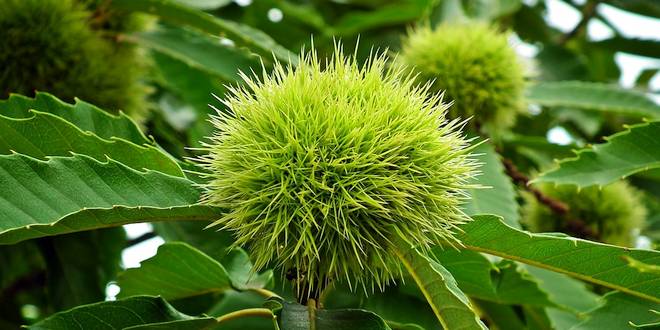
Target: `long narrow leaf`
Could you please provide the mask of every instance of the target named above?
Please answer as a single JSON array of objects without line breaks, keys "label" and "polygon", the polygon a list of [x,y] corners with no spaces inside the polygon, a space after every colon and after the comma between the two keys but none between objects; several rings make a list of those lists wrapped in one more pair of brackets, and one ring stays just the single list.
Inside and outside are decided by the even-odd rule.
[{"label": "long narrow leaf", "polygon": [[414,280],[427,300],[439,321],[445,329],[486,329],[486,328],[475,313],[466,295],[461,291],[452,275],[440,264],[423,255],[407,242],[400,240],[397,244],[398,248],[396,252],[399,258]]},{"label": "long narrow leaf", "polygon": [[490,254],[562,273],[596,284],[611,288],[653,301],[660,302],[660,276],[654,273],[642,272],[628,264],[627,260],[631,258],[650,265],[660,265],[660,252],[625,248],[568,237],[545,234],[534,234],[518,230],[506,225],[497,216],[489,215],[474,216],[472,221],[460,227],[463,231],[458,237],[467,249]]}]

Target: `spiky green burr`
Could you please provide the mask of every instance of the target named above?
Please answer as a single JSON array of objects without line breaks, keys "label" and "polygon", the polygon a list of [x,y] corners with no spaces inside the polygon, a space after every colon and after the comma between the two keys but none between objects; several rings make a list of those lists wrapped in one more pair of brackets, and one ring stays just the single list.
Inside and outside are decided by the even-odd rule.
[{"label": "spiky green burr", "polygon": [[119,42],[116,37],[118,33],[127,31],[114,28],[137,28],[133,17],[110,12],[98,1],[50,0],[5,0],[0,7],[0,30],[2,34],[0,41],[0,97],[5,97],[10,93],[31,95],[36,91],[48,92],[60,98],[70,101],[77,97],[113,112],[121,110],[135,118],[141,119],[146,111],[145,100],[145,88],[140,82],[144,64],[137,47]]},{"label": "spiky green burr", "polygon": [[229,114],[220,113],[212,120],[217,131],[206,145],[208,155],[200,159],[210,174],[203,201],[226,209],[227,213],[213,225],[234,232],[236,246],[247,246],[258,270],[271,263],[296,280],[299,298],[314,297],[332,281],[347,281],[351,286],[380,287],[400,274],[399,262],[392,250],[394,237],[401,236],[424,249],[445,241],[456,243],[453,235],[458,225],[470,220],[460,209],[476,167],[470,155],[470,143],[461,132],[462,122],[445,120],[446,107],[439,96],[428,94],[428,85],[419,86],[399,69],[388,69],[384,56],[373,57],[363,67],[337,49],[333,58],[321,63],[314,51],[300,58],[300,64],[295,68],[276,65],[272,74],[261,78],[244,76],[245,87],[235,87],[223,102],[230,108]]},{"label": "spiky green burr", "polygon": [[538,232],[566,232],[570,221],[581,221],[589,231],[594,233],[597,237],[587,237],[611,244],[626,246],[634,246],[635,238],[635,229],[640,229],[645,220],[647,211],[642,200],[641,193],[624,181],[618,181],[604,187],[595,186],[579,189],[571,185],[555,185],[548,183],[538,184],[539,189],[548,196],[566,203],[569,209],[568,214],[561,216],[554,213],[531,196],[525,196],[526,203],[523,209],[524,221],[530,230]]},{"label": "spiky green burr", "polygon": [[492,132],[498,132],[513,126],[516,116],[524,110],[523,91],[525,83],[523,65],[513,49],[509,45],[506,34],[497,32],[494,27],[481,23],[443,24],[433,29],[427,26],[422,26],[411,30],[403,41],[401,50],[396,62],[411,68],[417,75],[418,82],[432,81],[431,92],[444,93],[447,100],[454,102],[449,112],[450,118],[473,118],[472,123],[480,125]]}]

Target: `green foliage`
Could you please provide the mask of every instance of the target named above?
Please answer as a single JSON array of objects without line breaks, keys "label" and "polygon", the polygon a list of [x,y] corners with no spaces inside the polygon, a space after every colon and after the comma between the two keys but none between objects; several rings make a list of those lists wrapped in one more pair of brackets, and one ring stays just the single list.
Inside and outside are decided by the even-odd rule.
[{"label": "green foliage", "polygon": [[[135,326],[154,323],[173,322],[179,320],[190,320],[194,318],[184,314],[176,310],[169,304],[161,298],[157,297],[141,296],[115,301],[104,302],[81,306],[55,314],[48,318],[29,327],[32,330],[63,329],[73,326],[93,329],[98,328],[109,327],[113,329],[125,329]],[[215,323],[214,318],[205,318],[209,319]]]},{"label": "green foliage", "polygon": [[569,107],[581,109],[637,116],[644,116],[652,118],[656,118],[660,117],[660,106],[648,98],[643,94],[636,91],[623,90],[612,85],[574,81],[565,81],[561,82],[551,82],[539,83],[532,86],[527,90],[527,98],[530,102],[552,107]]},{"label": "green foliage", "polygon": [[[152,146],[140,146],[122,139],[114,138],[110,140],[102,139],[90,132],[83,132],[75,126],[57,116],[48,113],[31,110],[32,118],[14,119],[0,115],[0,130],[6,132],[0,142],[0,154],[8,154],[15,152],[44,160],[48,156],[68,156],[72,153],[89,155],[100,162],[110,158],[136,169],[148,169],[158,171],[175,176],[183,176],[183,172],[175,160],[162,153],[156,148]],[[35,141],[31,138],[34,131],[40,132],[41,138]]]},{"label": "green foliage", "polygon": [[506,305],[523,304],[534,306],[555,306],[556,304],[550,300],[547,293],[540,288],[535,277],[530,276],[525,269],[516,264],[506,260],[496,263],[492,263],[484,256],[476,252],[437,248],[433,250],[435,259],[455,276],[456,281],[461,290],[469,296]]},{"label": "green foliage", "polygon": [[631,258],[650,265],[658,265],[660,254],[656,251],[625,248],[601,244],[583,240],[578,240],[569,236],[552,234],[534,234],[517,230],[506,225],[497,217],[488,215],[476,216],[472,221],[460,227],[464,233],[458,236],[466,249],[485,253],[562,273],[590,282],[660,303],[660,293],[656,290],[660,279],[656,274],[640,271],[628,264],[627,259]]},{"label": "green foliage", "polygon": [[[46,162],[18,154],[0,155],[0,182],[2,186],[15,188],[0,190],[0,205],[4,220],[0,227],[1,243],[14,243],[25,239],[142,221],[146,218],[154,218],[153,212],[164,211],[170,208],[181,207],[181,213],[194,219],[198,215],[194,211],[204,214],[203,218],[209,219],[209,209],[205,207],[197,208],[190,206],[198,200],[199,193],[188,180],[153,171],[141,172],[109,159],[102,163],[87,156],[78,155],[71,157],[50,157]],[[108,223],[106,217],[101,214],[115,213],[115,220]],[[139,217],[127,215],[134,212],[141,214],[143,218]],[[171,215],[179,213],[169,209]]]},{"label": "green foliage", "polygon": [[166,22],[181,25],[186,25],[195,28],[213,35],[225,35],[230,38],[241,44],[252,48],[268,58],[272,55],[281,61],[294,61],[298,58],[288,50],[275,42],[265,33],[249,26],[238,24],[234,22],[220,19],[169,0],[114,0],[112,5],[117,8],[128,11],[151,13],[156,15]]},{"label": "green foliage", "polygon": [[66,100],[71,100],[78,97],[108,109],[113,112],[123,110],[135,118],[143,118],[146,112],[145,89],[139,82],[144,65],[135,47],[121,44],[105,35],[105,28],[92,26],[92,13],[79,2],[72,0],[9,0],[4,2],[0,12],[0,30],[4,32],[0,42],[0,62],[4,64],[0,72],[0,84],[1,96],[5,97],[10,93],[32,94],[36,91],[50,92]]},{"label": "green foliage", "polygon": [[[624,181],[618,181],[603,187],[593,186],[581,189],[570,185],[555,185],[548,183],[537,185],[545,195],[566,202],[569,211],[563,215],[558,215],[529,195],[526,195],[526,204],[523,209],[524,217],[524,223],[534,232],[563,232],[577,236],[584,235],[586,230],[589,234],[587,238],[622,246],[634,246],[636,235],[643,225],[647,212],[639,192]],[[576,226],[583,226],[589,229],[581,228],[578,232]]]},{"label": "green foliage", "polygon": [[660,303],[649,302],[638,298],[629,296],[618,292],[611,292],[604,296],[602,305],[586,314],[586,320],[574,327],[574,329],[585,330],[611,328],[624,328],[634,326],[634,328],[649,324],[649,329],[654,329],[652,323],[656,323],[660,322]]},{"label": "green foliage", "polygon": [[516,194],[510,178],[506,175],[500,157],[496,152],[492,144],[488,143],[481,143],[474,151],[477,160],[482,164],[480,168],[480,174],[473,179],[474,184],[479,184],[486,187],[482,189],[471,189],[469,198],[464,207],[465,212],[470,216],[480,214],[496,214],[502,216],[505,222],[509,225],[513,227],[519,228],[519,207],[516,201]]},{"label": "green foliage", "polygon": [[229,209],[228,213],[214,224],[235,233],[236,245],[247,245],[258,270],[273,261],[285,272],[292,272],[300,281],[298,288],[301,297],[314,296],[331,281],[342,280],[362,285],[382,287],[400,271],[391,252],[391,240],[400,234],[425,249],[443,241],[453,241],[453,230],[468,219],[459,209],[475,167],[468,154],[470,146],[458,130],[460,122],[444,120],[445,106],[440,103],[438,96],[429,96],[425,87],[413,87],[413,81],[399,71],[385,70],[385,57],[375,57],[363,68],[338,50],[323,70],[314,51],[302,57],[296,70],[276,65],[273,75],[259,79],[245,76],[247,88],[232,88],[232,94],[225,102],[231,114],[219,114],[214,121],[217,131],[207,146],[209,154],[200,159],[210,173],[204,202]]},{"label": "green foliage", "polygon": [[78,127],[80,130],[93,133],[101,138],[106,139],[118,138],[132,142],[138,145],[149,144],[153,144],[132,120],[123,114],[117,116],[109,114],[97,107],[84,101],[78,100],[73,104],[69,104],[62,101],[50,94],[37,92],[33,99],[20,95],[11,95],[7,100],[0,100],[0,114],[7,117],[16,118],[29,118],[34,115],[29,110],[35,110],[52,114],[65,120]]},{"label": "green foliage", "polygon": [[47,277],[46,287],[49,300],[56,310],[62,310],[72,308],[84,304],[93,303],[104,299],[106,284],[115,277],[120,268],[121,253],[126,243],[126,235],[123,228],[116,227],[111,229],[90,231],[41,239],[37,244],[46,263]]},{"label": "green foliage", "polygon": [[594,185],[601,186],[638,172],[660,167],[660,154],[654,151],[660,149],[660,121],[654,121],[628,127],[626,130],[605,138],[607,143],[595,145],[590,148],[577,151],[577,158],[568,158],[559,162],[557,168],[543,173],[534,181],[541,182],[552,182],[558,184],[568,184],[583,187]]},{"label": "green foliage", "polygon": [[[176,242],[160,246],[156,256],[146,261],[138,269],[130,269],[119,275],[117,281],[121,288],[120,295],[124,297],[142,294],[149,294],[160,295],[167,299],[179,299],[211,292],[221,293],[231,289],[241,290],[258,289],[266,286],[273,274],[269,271],[261,275],[251,273],[252,266],[245,252],[239,249],[233,250],[230,255],[223,258],[222,263],[231,266],[230,272],[219,262],[190,246],[184,243]],[[181,267],[177,260],[185,260],[186,267]]]},{"label": "green foliage", "polygon": [[390,327],[377,314],[362,310],[314,310],[310,311],[308,307],[292,303],[283,303],[281,313],[281,323],[283,329],[297,330],[314,329],[335,329],[339,330],[346,329],[383,330],[390,330]]},{"label": "green foliage", "polygon": [[518,113],[524,110],[523,92],[524,80],[522,64],[508,44],[507,35],[496,32],[494,27],[477,23],[463,23],[453,25],[445,24],[432,29],[428,25],[413,29],[404,41],[398,62],[412,69],[418,74],[418,80],[422,83],[433,81],[432,90],[439,93],[444,93],[453,104],[448,113],[454,118],[466,118],[473,117],[474,122],[481,123],[491,130],[498,131],[512,126]]},{"label": "green foliage", "polygon": [[[306,0],[5,0],[0,7],[0,99],[0,143],[0,329],[224,329],[228,330],[351,329],[435,330],[460,328],[523,329],[656,329],[659,324],[660,256],[656,250],[660,231],[659,113],[656,68],[649,63],[636,78],[626,54],[654,57],[660,43],[624,26],[625,11],[660,19],[660,7],[652,0],[557,1],[377,0],[314,1]],[[557,3],[581,16],[575,26],[555,25]],[[611,36],[594,39],[594,19],[608,27]],[[119,109],[141,119],[146,103],[152,111],[139,126]],[[126,224],[151,222],[138,237]],[[335,55],[337,40],[341,40],[350,56]],[[144,252],[166,241],[150,259]],[[442,89],[446,100],[455,104],[447,109],[440,101]],[[522,83],[528,62],[531,83]],[[519,230],[524,227],[552,233],[535,233]],[[625,18],[645,26],[638,15]],[[648,214],[645,226],[640,223],[644,208]],[[214,96],[224,102],[209,108]]]},{"label": "green foliage", "polygon": [[487,329],[475,314],[472,306],[468,298],[459,288],[455,280],[449,271],[440,264],[417,251],[411,243],[399,238],[398,241],[398,249],[395,251],[401,260],[404,266],[419,287],[432,309],[444,329]]}]

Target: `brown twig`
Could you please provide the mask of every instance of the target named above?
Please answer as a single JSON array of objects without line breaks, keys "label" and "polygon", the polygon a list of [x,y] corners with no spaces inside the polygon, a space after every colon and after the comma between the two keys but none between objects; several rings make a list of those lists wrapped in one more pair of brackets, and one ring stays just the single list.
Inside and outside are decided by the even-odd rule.
[{"label": "brown twig", "polygon": [[529,184],[530,178],[520,171],[512,161],[502,156],[501,161],[505,168],[506,173],[513,181],[515,183],[533,194],[538,201],[552,210],[556,214],[566,219],[566,220],[562,229],[576,237],[588,239],[598,239],[599,234],[591,228],[587,226],[583,220],[577,218],[569,217],[569,207],[566,203],[546,195],[538,189],[533,187]]},{"label": "brown twig", "polygon": [[582,18],[574,28],[566,34],[562,35],[558,41],[558,45],[564,45],[571,39],[583,33],[592,17],[593,18],[596,13],[596,9],[599,1],[593,0],[586,3],[582,9]]},{"label": "brown twig", "polygon": [[147,232],[135,238],[130,240],[126,242],[126,247],[130,247],[138,244],[151,239],[158,236],[157,235],[157,234],[153,232]]},{"label": "brown twig", "polygon": [[539,202],[549,207],[554,212],[563,216],[567,214],[569,209],[568,205],[560,201],[546,195],[536,188],[529,185],[530,178],[518,170],[518,169],[512,161],[503,157],[501,159],[507,173],[515,183],[532,193]]}]

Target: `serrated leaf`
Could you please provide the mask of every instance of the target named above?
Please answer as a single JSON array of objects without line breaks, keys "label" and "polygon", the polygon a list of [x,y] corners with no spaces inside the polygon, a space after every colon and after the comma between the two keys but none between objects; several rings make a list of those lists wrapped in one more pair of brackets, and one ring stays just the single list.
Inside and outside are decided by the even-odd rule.
[{"label": "serrated leaf", "polygon": [[559,162],[558,167],[542,174],[531,182],[553,182],[559,184],[573,184],[579,187],[585,187],[593,185],[604,185],[636,173],[650,169],[660,167],[660,121],[646,123],[630,126],[627,130],[608,137],[606,143],[595,145],[588,149],[584,149],[577,152],[577,157],[564,160]]},{"label": "serrated leaf", "polygon": [[155,256],[141,263],[141,267],[127,270],[119,275],[117,280],[121,289],[120,296],[124,297],[143,294],[150,295],[158,295],[170,300],[185,298],[211,292],[221,293],[231,289],[245,290],[251,288],[261,288],[269,282],[272,272],[267,272],[261,275],[251,273],[251,264],[244,251],[240,250],[233,251],[223,260],[229,268],[198,250],[182,242],[171,242],[160,246]]},{"label": "serrated leaf", "polygon": [[481,254],[465,250],[459,251],[452,249],[441,250],[436,248],[433,252],[438,261],[451,273],[456,280],[460,289],[469,296],[501,304],[543,306],[554,306],[557,305],[550,300],[547,293],[543,291],[526,270],[507,260],[494,264]]},{"label": "serrated leaf", "polygon": [[246,46],[257,53],[263,56],[267,61],[271,59],[273,55],[279,60],[285,63],[296,63],[298,57],[282,46],[278,44],[269,36],[265,33],[249,26],[226,20],[211,15],[168,0],[112,0],[112,6],[123,10],[148,13],[158,16],[161,20],[173,24],[187,25],[215,36],[224,36],[230,39],[240,46]]},{"label": "serrated leaf", "polygon": [[555,235],[535,234],[518,230],[504,224],[499,217],[491,215],[474,216],[472,221],[461,226],[462,232],[456,236],[467,249],[490,254],[572,276],[585,281],[600,285],[656,302],[660,302],[660,293],[657,289],[660,284],[660,277],[656,274],[643,273],[627,264],[624,258],[629,257],[650,265],[660,265],[660,252],[654,251],[625,248],[568,237],[560,237]]},{"label": "serrated leaf", "polygon": [[108,113],[100,109],[93,105],[77,99],[75,104],[69,104],[58,99],[54,96],[47,93],[43,93],[37,92],[34,98],[25,97],[21,95],[13,94],[6,100],[0,100],[0,115],[13,118],[28,118],[33,115],[28,110],[36,110],[49,113],[58,116],[71,123],[82,130],[92,132],[98,136],[105,139],[110,139],[114,137],[123,139],[139,145],[154,143],[143,134],[135,123],[127,116],[123,114],[116,116]]},{"label": "serrated leaf", "polygon": [[[54,314],[26,328],[33,330],[74,329],[125,329],[133,326],[154,323],[169,322],[181,320],[191,320],[200,319],[179,312],[160,297],[139,296],[115,301],[108,301],[76,307],[72,309]],[[215,322],[214,318],[201,318],[211,320]]]},{"label": "serrated leaf", "polygon": [[316,329],[323,330],[327,329],[346,330],[352,329],[373,330],[389,330],[390,328],[381,317],[375,314],[364,310],[354,309],[335,310],[325,309],[314,309],[310,312],[309,307],[300,305],[296,303],[283,302],[280,317],[280,325],[281,329],[292,330],[299,330]]},{"label": "serrated leaf", "polygon": [[102,163],[86,156],[78,155],[71,157],[52,157],[46,162],[22,155],[0,155],[0,207],[0,244],[10,244],[32,238],[121,225],[134,222],[182,219],[192,219],[209,220],[213,219],[214,208],[194,205],[199,200],[199,192],[189,180],[152,171],[137,171],[112,160]]},{"label": "serrated leaf", "polygon": [[103,139],[90,132],[83,132],[72,124],[52,114],[38,111],[30,110],[32,116],[20,119],[14,119],[0,115],[0,131],[4,133],[0,137],[0,154],[9,154],[14,152],[45,160],[47,156],[69,156],[73,153],[82,154],[93,158],[99,161],[104,161],[109,157],[125,165],[138,170],[146,169],[153,170],[176,176],[183,176],[182,170],[174,160],[154,147],[149,145],[141,146],[119,138]]},{"label": "serrated leaf", "polygon": [[519,228],[519,214],[515,191],[510,179],[504,172],[504,168],[498,155],[491,144],[487,143],[482,143],[473,151],[479,155],[475,158],[483,165],[480,168],[481,174],[471,182],[486,187],[482,189],[471,189],[470,192],[471,197],[463,207],[467,215],[486,214],[495,214],[501,216],[508,225]]},{"label": "serrated leaf", "polygon": [[445,329],[487,329],[473,310],[470,302],[463,292],[458,287],[456,281],[450,272],[437,262],[423,255],[407,242],[400,239],[397,243],[397,249],[395,252],[419,288],[430,305],[439,321]]},{"label": "serrated leaf", "polygon": [[26,240],[35,238],[65,234],[93,229],[114,227],[134,223],[169,221],[194,221],[207,222],[217,219],[221,213],[221,209],[198,204],[184,206],[164,207],[155,207],[135,206],[131,207],[121,206],[114,206],[110,208],[88,208],[64,216],[52,222],[28,225],[9,229],[0,232],[0,245],[13,244]]},{"label": "serrated leaf", "polygon": [[618,292],[611,292],[604,296],[604,304],[586,314],[586,320],[571,328],[571,330],[589,330],[612,329],[621,329],[632,328],[632,324],[640,325],[656,323],[660,322],[660,303],[654,303]]},{"label": "serrated leaf", "polygon": [[529,87],[527,91],[527,101],[545,106],[556,106],[571,107],[580,109],[591,110],[654,118],[660,117],[660,107],[642,93],[632,90],[625,90],[618,87],[599,83],[575,81],[564,81],[560,82],[550,82],[538,83]]}]

